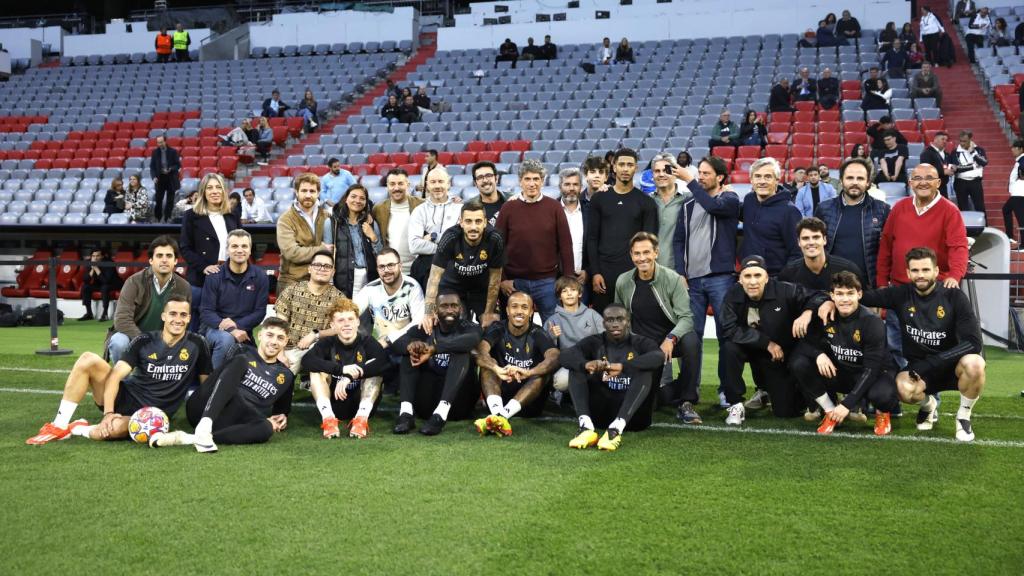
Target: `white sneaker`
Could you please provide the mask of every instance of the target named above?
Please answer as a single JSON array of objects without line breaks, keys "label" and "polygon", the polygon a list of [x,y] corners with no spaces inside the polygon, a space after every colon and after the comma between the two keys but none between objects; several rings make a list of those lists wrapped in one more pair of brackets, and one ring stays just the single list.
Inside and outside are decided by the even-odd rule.
[{"label": "white sneaker", "polygon": [[821,420],[822,416],[822,412],[820,407],[812,411],[809,409],[805,410],[803,417],[804,420],[808,422],[817,422]]},{"label": "white sneaker", "polygon": [[975,437],[973,430],[972,424],[970,419],[955,418],[955,439],[962,442],[970,442],[974,441]]},{"label": "white sneaker", "polygon": [[173,431],[162,433],[156,433],[151,436],[149,440],[149,446],[153,448],[183,445],[189,444],[186,441],[186,433],[180,430]]},{"label": "white sneaker", "polygon": [[916,421],[916,426],[919,431],[928,431],[933,429],[934,423],[937,419],[935,412],[937,407],[935,399],[932,395],[928,397],[928,402],[919,409]]},{"label": "white sneaker", "polygon": [[218,449],[212,438],[212,434],[210,435],[196,435],[194,445],[197,452],[202,453],[209,453],[216,452]]},{"label": "white sneaker", "polygon": [[745,408],[743,403],[736,403],[728,408],[728,415],[725,421],[727,425],[739,426],[743,424],[745,420]]},{"label": "white sneaker", "polygon": [[770,404],[770,397],[766,391],[762,390],[757,390],[753,396],[749,400],[744,403],[745,408],[751,410],[759,410],[764,408]]}]

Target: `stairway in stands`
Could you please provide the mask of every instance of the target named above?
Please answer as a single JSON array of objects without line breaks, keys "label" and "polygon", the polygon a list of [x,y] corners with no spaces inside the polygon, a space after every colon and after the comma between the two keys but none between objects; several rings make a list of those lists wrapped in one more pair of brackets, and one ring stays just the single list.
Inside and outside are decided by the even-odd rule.
[{"label": "stairway in stands", "polygon": [[[974,73],[964,49],[956,35],[952,33],[951,38],[955,47],[957,62],[950,68],[940,67],[935,69],[944,93],[941,108],[951,142],[955,145],[959,132],[964,129],[970,129],[974,135],[974,141],[985,149],[989,162],[985,169],[984,184],[987,224],[1000,230],[1004,228],[1001,208],[1008,196],[1007,182],[1014,159],[1010,151],[1010,142],[1000,126],[996,116],[998,112],[992,108],[980,82]],[[923,4],[931,8],[946,26],[952,26],[948,3],[941,0],[926,0]],[[1024,273],[1024,254],[1011,251],[1011,273]],[[1018,305],[1024,302],[1024,286],[1020,283],[1011,283],[1011,300]]]},{"label": "stairway in stands", "polygon": [[[296,141],[279,155],[268,165],[255,170],[246,179],[235,182],[235,187],[248,186],[252,176],[271,176],[289,173],[295,167],[288,167],[286,163],[289,155],[301,153],[306,144],[317,144],[320,134],[329,134],[336,125],[344,124],[352,116],[360,113],[363,106],[372,105],[375,99],[385,93],[386,83],[382,80],[329,121],[321,125],[316,132],[308,134]],[[398,84],[436,53],[436,33],[422,33],[419,38],[419,47],[403,65],[392,72],[386,77]],[[318,167],[325,172],[326,167]]]}]

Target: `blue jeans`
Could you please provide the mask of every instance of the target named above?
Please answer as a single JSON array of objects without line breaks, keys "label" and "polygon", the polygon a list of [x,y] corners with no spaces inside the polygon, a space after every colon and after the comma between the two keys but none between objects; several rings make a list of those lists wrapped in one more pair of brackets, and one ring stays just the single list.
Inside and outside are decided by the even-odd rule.
[{"label": "blue jeans", "polygon": [[219,329],[215,327],[203,326],[200,332],[207,342],[210,349],[213,368],[216,369],[222,365],[228,352],[236,343],[235,338],[228,332]]},{"label": "blue jeans", "polygon": [[122,358],[130,343],[131,339],[124,333],[117,332],[111,336],[108,345],[109,356],[111,361],[111,364],[114,365]]},{"label": "blue jeans", "polygon": [[533,300],[535,307],[540,314],[542,324],[553,314],[557,305],[557,297],[555,293],[555,278],[548,278],[539,280],[517,279],[513,280],[513,284],[516,290],[529,294]]},{"label": "blue jeans", "polygon": [[[703,350],[703,336],[706,324],[706,311],[709,304],[713,311],[717,337],[721,346],[723,336],[720,319],[724,300],[727,292],[736,281],[732,274],[713,274],[704,277],[688,279],[690,305],[693,316],[694,331],[701,337],[701,359]],[[721,382],[725,380],[725,367],[720,353],[718,363],[719,389],[721,392]],[[700,382],[700,370],[698,366],[698,391]]]}]

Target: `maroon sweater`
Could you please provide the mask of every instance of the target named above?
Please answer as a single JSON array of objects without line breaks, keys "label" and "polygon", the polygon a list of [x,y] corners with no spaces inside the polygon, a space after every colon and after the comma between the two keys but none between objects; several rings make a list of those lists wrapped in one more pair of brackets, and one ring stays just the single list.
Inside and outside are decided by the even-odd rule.
[{"label": "maroon sweater", "polygon": [[914,195],[901,200],[894,205],[886,222],[881,235],[877,261],[877,287],[884,287],[891,284],[909,284],[905,259],[906,253],[914,247],[925,246],[935,250],[938,260],[940,282],[949,277],[961,281],[967,272],[969,255],[965,224],[956,204],[943,198],[923,215],[918,216],[914,204]]},{"label": "maroon sweater", "polygon": [[501,207],[495,227],[505,240],[506,250],[506,264],[503,271],[506,279],[521,279],[536,280],[556,277],[562,274],[572,274],[574,267],[571,233],[561,203],[545,196],[537,202],[529,203],[517,199],[506,203]]}]

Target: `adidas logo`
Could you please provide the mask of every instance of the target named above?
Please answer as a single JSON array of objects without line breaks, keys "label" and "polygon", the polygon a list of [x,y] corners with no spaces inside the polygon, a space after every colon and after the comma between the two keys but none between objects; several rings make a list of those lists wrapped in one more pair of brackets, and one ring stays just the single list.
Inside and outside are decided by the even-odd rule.
[{"label": "adidas logo", "polygon": [[148,356],[148,359],[155,360],[159,359],[156,353],[153,353]]}]

